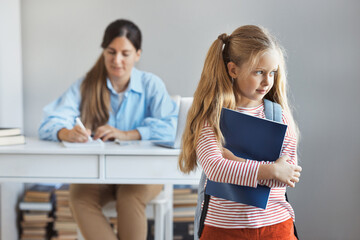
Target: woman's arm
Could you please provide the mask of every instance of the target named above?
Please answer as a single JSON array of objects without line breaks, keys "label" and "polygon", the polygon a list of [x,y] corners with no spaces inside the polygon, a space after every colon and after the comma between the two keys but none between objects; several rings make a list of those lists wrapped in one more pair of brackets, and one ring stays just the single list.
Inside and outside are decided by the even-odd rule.
[{"label": "woman's arm", "polygon": [[40,139],[44,140],[59,141],[58,132],[62,129],[72,129],[75,124],[75,118],[80,115],[79,109],[80,101],[80,86],[82,79],[76,82],[60,97],[43,108],[43,118],[40,126],[38,132]]},{"label": "woman's arm", "polygon": [[170,97],[168,93],[164,84],[161,79],[153,75],[149,81],[145,81],[146,99],[147,106],[146,107],[148,113],[147,116],[136,129],[140,134],[142,140],[166,140],[173,141],[175,137],[176,132],[178,111],[178,107],[174,101]]}]

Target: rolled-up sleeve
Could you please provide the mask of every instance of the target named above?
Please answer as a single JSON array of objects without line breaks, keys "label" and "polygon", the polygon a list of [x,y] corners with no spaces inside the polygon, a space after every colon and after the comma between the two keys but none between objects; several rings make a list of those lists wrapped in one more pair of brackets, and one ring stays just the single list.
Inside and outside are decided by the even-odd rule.
[{"label": "rolled-up sleeve", "polygon": [[174,140],[176,131],[177,123],[178,111],[178,107],[174,101],[170,97],[163,82],[154,75],[152,81],[149,81],[145,87],[147,94],[146,93],[147,111],[149,112],[148,116],[144,118],[140,125],[136,128],[139,132],[141,136],[142,140],[167,140],[171,141]]},{"label": "rolled-up sleeve", "polygon": [[76,82],[60,97],[43,108],[43,116],[42,121],[38,130],[39,138],[43,140],[59,141],[57,135],[59,130],[63,128],[72,129],[75,122],[75,118],[80,115],[79,109],[80,101],[80,88],[81,80]]}]

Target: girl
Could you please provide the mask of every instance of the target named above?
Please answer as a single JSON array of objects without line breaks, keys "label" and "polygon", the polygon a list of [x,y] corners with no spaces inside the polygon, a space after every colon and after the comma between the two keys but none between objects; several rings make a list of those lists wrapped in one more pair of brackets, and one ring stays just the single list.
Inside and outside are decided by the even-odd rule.
[{"label": "girl", "polygon": [[[201,239],[291,239],[296,239],[293,228],[294,212],[291,206],[285,199],[286,186],[294,187],[295,183],[299,181],[301,167],[297,165],[297,157],[296,152],[298,131],[290,110],[287,99],[286,87],[285,63],[281,48],[272,36],[264,28],[249,25],[238,28],[229,36],[222,34],[214,41],[208,52],[199,84],[194,96],[194,100],[188,116],[187,123],[183,137],[183,148],[179,158],[179,166],[182,172],[187,173],[195,169],[200,164],[208,179],[213,181],[236,184],[252,187],[259,185],[266,185],[272,188],[266,210],[243,204],[211,196],[206,217]],[[282,121],[288,126],[282,151],[281,157],[272,164],[260,161],[243,159],[235,156],[228,150],[222,147],[224,142],[219,125],[220,114],[222,107],[230,108],[250,115],[265,118],[263,98],[279,103],[283,109]]]},{"label": "girl", "polygon": [[[45,140],[79,142],[87,142],[89,133],[94,132],[94,139],[100,138],[105,141],[114,139],[127,140],[147,140],[151,139],[174,140],[177,118],[177,106],[170,98],[161,79],[153,74],[138,70],[133,66],[140,59],[141,51],[141,33],[139,28],[132,22],[125,20],[115,20],[106,29],[101,46],[103,50],[98,60],[85,77],[75,83],[59,98],[44,108],[44,118],[39,130],[40,138]],[[85,239],[90,240],[97,240],[101,239],[112,240],[122,239],[129,240],[145,240],[147,233],[147,220],[145,214],[145,205],[161,191],[163,185],[145,185],[71,184],[70,189],[70,203],[74,217]],[[116,200],[116,208],[118,215],[118,236],[116,236],[102,212],[101,207],[111,200]],[[86,127],[87,131],[74,124],[78,115]]]}]

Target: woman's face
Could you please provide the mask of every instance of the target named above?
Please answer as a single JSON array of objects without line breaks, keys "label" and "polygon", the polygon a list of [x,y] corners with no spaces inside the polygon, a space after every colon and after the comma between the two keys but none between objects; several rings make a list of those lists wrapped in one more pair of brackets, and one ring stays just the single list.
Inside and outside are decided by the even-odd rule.
[{"label": "woman's face", "polygon": [[141,50],[136,50],[132,43],[125,37],[116,37],[108,46],[103,53],[105,61],[105,65],[109,79],[112,81],[118,82],[119,81],[123,83],[129,81],[132,69],[134,65],[140,58]]}]

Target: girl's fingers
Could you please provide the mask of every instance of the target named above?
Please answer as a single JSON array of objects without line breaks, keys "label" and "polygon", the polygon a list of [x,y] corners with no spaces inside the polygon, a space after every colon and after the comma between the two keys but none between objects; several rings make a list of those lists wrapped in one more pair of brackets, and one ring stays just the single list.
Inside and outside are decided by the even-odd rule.
[{"label": "girl's fingers", "polygon": [[298,183],[299,182],[299,178],[295,177],[292,179],[292,182]]},{"label": "girl's fingers", "polygon": [[296,166],[295,171],[300,172],[302,171],[302,167],[300,166]]},{"label": "girl's fingers", "polygon": [[295,186],[295,185],[292,181],[288,181],[287,184],[288,186],[294,188]]}]

